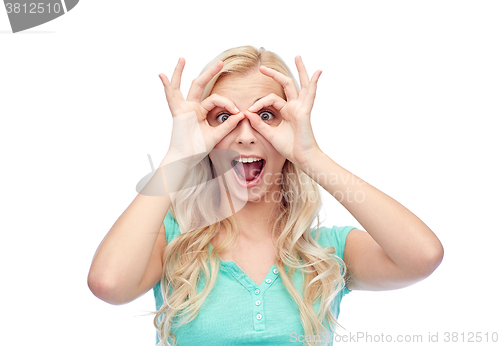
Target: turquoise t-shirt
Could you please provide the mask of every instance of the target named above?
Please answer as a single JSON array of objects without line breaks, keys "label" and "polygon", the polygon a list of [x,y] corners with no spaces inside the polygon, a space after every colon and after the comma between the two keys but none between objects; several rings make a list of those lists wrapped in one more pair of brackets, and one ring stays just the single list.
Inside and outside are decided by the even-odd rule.
[{"label": "turquoise t-shirt", "polygon": [[[206,345],[221,345],[260,346],[302,345],[304,330],[301,323],[299,308],[282,283],[275,265],[271,267],[264,281],[259,286],[243,272],[234,262],[221,260],[220,267],[215,285],[203,303],[196,318],[189,323],[171,331],[176,337],[178,346]],[[321,227],[321,232],[317,242],[323,247],[334,246],[336,250],[336,255],[343,258],[346,237],[349,232],[356,227],[350,226],[340,227],[335,226],[331,228]],[[168,211],[164,221],[167,243],[181,234],[176,221]],[[333,315],[338,319],[341,299],[351,291],[344,287],[336,296],[332,307]],[[159,281],[153,288],[157,311],[164,304]],[[302,294],[302,279],[300,272],[296,270],[293,281],[300,294]],[[203,274],[199,283],[198,292],[205,286],[205,278]],[[319,307],[319,300],[313,306],[317,313]],[[209,243],[209,253],[213,246]],[[157,333],[156,342],[160,342]],[[317,233],[313,230],[312,237]]]}]

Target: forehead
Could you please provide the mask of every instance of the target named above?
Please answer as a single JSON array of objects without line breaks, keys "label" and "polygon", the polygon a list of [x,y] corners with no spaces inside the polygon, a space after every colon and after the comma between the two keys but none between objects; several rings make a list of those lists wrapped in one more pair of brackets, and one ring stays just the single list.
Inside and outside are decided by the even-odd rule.
[{"label": "forehead", "polygon": [[245,75],[233,75],[229,74],[217,81],[212,90],[212,94],[214,93],[228,98],[237,104],[245,105],[249,106],[254,103],[256,99],[266,96],[271,93],[273,93],[285,99],[285,96],[281,85],[270,77],[263,75],[259,70],[255,70]]}]

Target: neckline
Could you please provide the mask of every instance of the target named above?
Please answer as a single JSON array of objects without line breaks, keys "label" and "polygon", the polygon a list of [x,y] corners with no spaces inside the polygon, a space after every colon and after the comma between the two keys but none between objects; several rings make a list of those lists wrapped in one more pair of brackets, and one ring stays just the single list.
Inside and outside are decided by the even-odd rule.
[{"label": "neckline", "polygon": [[[271,278],[271,276],[272,272],[276,277],[278,273],[273,273],[276,268],[276,264],[273,264],[268,271],[267,275],[265,277],[262,281],[260,285],[259,285],[244,272],[234,261],[224,260],[217,254],[216,255],[217,257],[220,261],[223,266],[228,267],[236,267],[239,272],[256,287],[261,288],[264,283],[266,283],[266,279]],[[209,241],[209,257],[211,253],[213,248],[212,244]]]}]

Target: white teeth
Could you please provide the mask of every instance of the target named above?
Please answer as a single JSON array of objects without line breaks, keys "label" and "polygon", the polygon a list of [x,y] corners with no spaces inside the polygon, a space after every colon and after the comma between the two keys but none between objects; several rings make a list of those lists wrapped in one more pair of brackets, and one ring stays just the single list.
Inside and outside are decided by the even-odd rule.
[{"label": "white teeth", "polygon": [[250,158],[241,158],[234,160],[238,162],[249,163],[262,160],[263,159],[252,157]]}]

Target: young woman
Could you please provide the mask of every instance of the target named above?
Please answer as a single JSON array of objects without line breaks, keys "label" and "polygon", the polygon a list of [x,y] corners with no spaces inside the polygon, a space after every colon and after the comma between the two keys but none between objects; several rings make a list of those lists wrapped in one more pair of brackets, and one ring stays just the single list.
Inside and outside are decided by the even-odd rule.
[{"label": "young woman", "polygon": [[[185,60],[180,59],[171,79],[160,73],[173,119],[173,131],[168,152],[155,175],[111,228],[96,252],[89,274],[89,287],[97,297],[112,304],[126,304],[154,287],[157,311],[154,324],[158,327],[157,341],[165,345],[241,345],[330,344],[337,322],[341,298],[352,290],[390,290],[408,286],[430,275],[442,261],[443,248],[435,234],[417,217],[396,201],[338,165],[319,148],[313,135],[310,120],[320,71],[316,71],[310,79],[300,56],[295,59],[300,81],[300,89],[287,66],[275,53],[245,46],[227,50],[213,60],[193,82],[186,100],[179,91]],[[338,200],[358,221],[366,231],[348,227],[321,227],[313,225],[321,207],[319,185]]]}]

